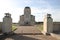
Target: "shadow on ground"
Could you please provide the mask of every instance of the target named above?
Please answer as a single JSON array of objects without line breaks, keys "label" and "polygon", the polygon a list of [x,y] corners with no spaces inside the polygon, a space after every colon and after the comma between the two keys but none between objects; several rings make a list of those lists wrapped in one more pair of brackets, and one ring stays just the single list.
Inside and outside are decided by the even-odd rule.
[{"label": "shadow on ground", "polygon": [[10,35],[2,37],[1,35],[2,39],[1,37],[0,40],[6,40],[4,39],[11,40],[9,39],[18,40],[40,40],[38,39],[37,39],[30,37],[25,36],[17,34],[13,34],[15,35]]}]

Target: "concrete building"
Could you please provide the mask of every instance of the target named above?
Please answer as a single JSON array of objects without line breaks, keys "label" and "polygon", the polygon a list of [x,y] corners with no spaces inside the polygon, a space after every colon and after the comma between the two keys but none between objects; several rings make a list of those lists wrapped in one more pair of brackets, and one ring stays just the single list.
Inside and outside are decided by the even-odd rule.
[{"label": "concrete building", "polygon": [[22,15],[20,16],[19,25],[34,25],[35,23],[35,16],[31,15],[31,11],[30,7],[25,7],[24,10],[24,15]]}]

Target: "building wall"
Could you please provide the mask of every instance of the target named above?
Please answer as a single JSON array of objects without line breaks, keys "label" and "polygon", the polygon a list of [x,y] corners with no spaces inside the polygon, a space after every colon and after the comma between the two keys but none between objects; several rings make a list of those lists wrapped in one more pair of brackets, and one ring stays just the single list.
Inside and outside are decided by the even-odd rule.
[{"label": "building wall", "polygon": [[35,23],[35,16],[31,15],[31,25],[34,25]]},{"label": "building wall", "polygon": [[[35,23],[35,16],[31,15],[30,14],[31,19],[28,19],[28,21],[26,20],[25,22],[24,17],[24,15],[22,15],[21,17],[20,15],[19,25],[34,25]],[[28,24],[25,23],[28,22]],[[29,21],[29,20],[30,20],[31,21]]]},{"label": "building wall", "polygon": [[20,16],[19,25],[23,25],[24,23],[24,15],[22,15]]}]

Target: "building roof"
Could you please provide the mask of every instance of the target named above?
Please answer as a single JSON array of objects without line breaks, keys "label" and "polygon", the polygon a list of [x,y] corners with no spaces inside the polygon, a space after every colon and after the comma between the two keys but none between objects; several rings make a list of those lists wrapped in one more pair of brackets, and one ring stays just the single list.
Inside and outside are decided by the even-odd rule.
[{"label": "building roof", "polygon": [[24,8],[29,8],[29,9],[31,8],[27,6],[27,7]]}]

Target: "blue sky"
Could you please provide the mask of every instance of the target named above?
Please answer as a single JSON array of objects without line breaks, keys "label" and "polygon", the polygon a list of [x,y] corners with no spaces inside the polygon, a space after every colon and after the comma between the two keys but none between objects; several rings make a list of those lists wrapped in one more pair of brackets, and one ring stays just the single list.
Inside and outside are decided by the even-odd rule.
[{"label": "blue sky", "polygon": [[3,16],[4,18],[5,13],[9,13],[13,16],[11,16],[13,20],[13,22],[18,22],[19,21],[19,17],[23,14],[24,14],[24,7],[29,6],[31,9],[31,14],[35,16],[35,20],[38,22],[39,21],[43,21],[44,15],[48,14],[46,13],[52,14],[53,21],[60,21],[60,17],[59,19],[60,15],[60,0],[0,0],[0,22],[3,21]]}]

